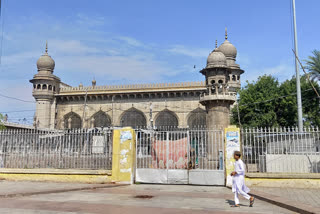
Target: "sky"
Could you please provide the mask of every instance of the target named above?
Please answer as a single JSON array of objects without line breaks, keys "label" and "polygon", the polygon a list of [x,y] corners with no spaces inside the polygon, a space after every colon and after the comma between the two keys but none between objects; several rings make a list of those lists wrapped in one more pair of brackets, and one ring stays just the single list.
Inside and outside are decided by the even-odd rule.
[{"label": "sky", "polygon": [[[225,27],[227,27],[229,40],[238,50],[237,62],[245,72],[241,77],[242,85],[255,80],[261,75],[270,74],[282,81],[292,77],[295,73],[293,50],[293,34],[291,0],[240,0],[219,1],[215,0],[163,0],[159,1],[143,0],[103,0],[58,0],[52,1],[34,0],[30,1],[20,0],[2,0],[0,37],[1,41],[0,88],[0,95],[14,97],[29,102],[0,97],[0,113],[7,113],[10,121],[23,123],[22,119],[26,118],[28,123],[32,123],[35,107],[34,99],[32,95],[32,85],[29,81],[37,71],[36,61],[45,52],[45,44],[48,40],[49,53],[56,63],[54,74],[60,77],[62,81],[72,86],[89,85],[94,78],[98,85],[103,85],[168,82],[203,81],[204,77],[199,72],[206,64],[207,55],[214,49],[215,39],[220,44],[224,42]],[[299,58],[306,59],[314,49],[320,49],[318,21],[320,4],[320,0],[296,0]]]}]

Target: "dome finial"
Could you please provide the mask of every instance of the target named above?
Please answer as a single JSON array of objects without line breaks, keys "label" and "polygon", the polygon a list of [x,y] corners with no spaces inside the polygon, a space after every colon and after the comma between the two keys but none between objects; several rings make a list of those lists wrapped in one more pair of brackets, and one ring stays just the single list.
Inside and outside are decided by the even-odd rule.
[{"label": "dome finial", "polygon": [[47,55],[48,51],[48,41],[46,39],[46,45],[45,52]]},{"label": "dome finial", "polygon": [[228,38],[227,27],[225,27],[225,40],[229,39]]},{"label": "dome finial", "polygon": [[218,48],[218,41],[216,39],[215,44],[215,48]]}]

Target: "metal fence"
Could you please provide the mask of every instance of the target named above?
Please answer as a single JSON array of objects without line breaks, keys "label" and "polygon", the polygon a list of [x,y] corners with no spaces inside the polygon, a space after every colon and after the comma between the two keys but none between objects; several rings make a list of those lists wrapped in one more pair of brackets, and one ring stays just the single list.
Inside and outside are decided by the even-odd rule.
[{"label": "metal fence", "polygon": [[6,130],[0,131],[0,168],[23,168],[27,169],[38,168],[75,169],[111,169],[112,165],[112,129],[107,129],[96,128],[92,129],[57,130],[53,131],[25,130]]},{"label": "metal fence", "polygon": [[290,128],[255,128],[243,129],[241,130],[243,157],[248,172],[277,173],[320,173],[320,131],[318,127],[307,127],[300,133],[296,127]]}]

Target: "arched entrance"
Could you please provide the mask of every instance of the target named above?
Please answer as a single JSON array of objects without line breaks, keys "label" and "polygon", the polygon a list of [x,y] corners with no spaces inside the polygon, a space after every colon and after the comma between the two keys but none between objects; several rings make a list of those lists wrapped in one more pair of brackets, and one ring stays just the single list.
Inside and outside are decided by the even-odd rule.
[{"label": "arched entrance", "polygon": [[155,122],[155,126],[160,128],[163,127],[178,127],[178,119],[176,115],[171,111],[167,110],[163,110],[157,114]]},{"label": "arched entrance", "polygon": [[64,116],[64,128],[68,129],[81,128],[82,126],[82,122],[81,117],[77,114],[73,112],[71,112],[69,113]]},{"label": "arched entrance", "polygon": [[130,108],[122,114],[120,121],[120,125],[123,127],[125,126],[129,126],[133,128],[144,127],[148,126],[147,125],[146,118],[144,114],[140,111],[134,108]]},{"label": "arched entrance", "polygon": [[107,127],[111,126],[112,123],[111,120],[110,116],[108,115],[104,112],[100,110],[101,111],[96,112],[93,116],[92,119],[93,117],[93,127]]}]

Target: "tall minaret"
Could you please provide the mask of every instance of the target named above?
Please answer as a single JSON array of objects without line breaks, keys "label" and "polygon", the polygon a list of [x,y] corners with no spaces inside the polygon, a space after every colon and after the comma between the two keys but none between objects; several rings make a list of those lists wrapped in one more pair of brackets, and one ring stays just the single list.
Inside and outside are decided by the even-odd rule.
[{"label": "tall minaret", "polygon": [[[224,43],[219,47],[217,47],[209,54],[206,67],[200,71],[206,77],[206,85],[207,91],[200,99],[200,103],[206,107],[207,115],[206,122],[207,120],[207,127],[209,130],[226,128],[230,123],[230,107],[236,100],[236,90],[240,88],[240,76],[244,71],[240,69],[240,66],[235,63],[236,60],[237,50],[228,40],[227,30],[226,30]],[[218,145],[212,145],[215,149],[209,156],[210,161],[217,161],[218,153]],[[213,144],[216,142],[210,142]]]},{"label": "tall minaret", "polygon": [[39,128],[46,128],[55,129],[55,113],[56,107],[55,94],[58,93],[60,85],[60,79],[54,75],[53,75],[55,64],[54,60],[48,55],[48,44],[46,41],[46,46],[45,53],[38,59],[37,64],[38,73],[36,74],[30,82],[33,83],[33,96],[36,101],[36,111],[34,120],[34,125]]}]

